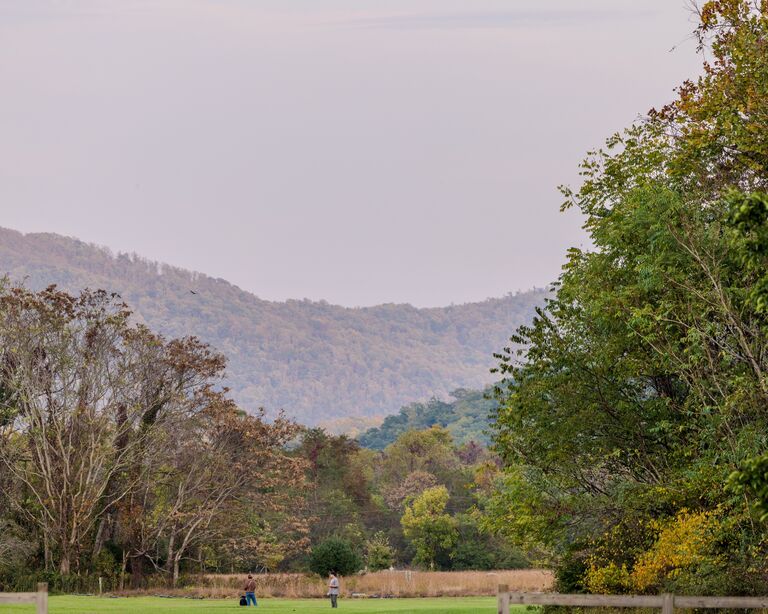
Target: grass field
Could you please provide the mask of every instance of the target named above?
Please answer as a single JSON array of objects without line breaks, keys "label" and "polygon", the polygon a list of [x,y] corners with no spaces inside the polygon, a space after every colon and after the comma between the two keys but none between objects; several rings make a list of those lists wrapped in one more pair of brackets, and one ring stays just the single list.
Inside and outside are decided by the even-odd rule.
[{"label": "grass field", "polygon": [[[52,596],[49,603],[49,614],[177,614],[236,611],[246,612],[318,614],[332,611],[328,600],[306,600],[264,599],[259,601],[258,609],[241,608],[236,600],[199,600],[144,597],[110,598],[67,596]],[[491,597],[461,597],[455,598],[373,599],[352,600],[348,599],[340,600],[337,612],[341,614],[441,614],[495,614],[496,599]],[[20,606],[0,605],[1,614],[25,614],[34,612],[34,606]],[[518,606],[519,614],[525,610],[525,606]]]}]

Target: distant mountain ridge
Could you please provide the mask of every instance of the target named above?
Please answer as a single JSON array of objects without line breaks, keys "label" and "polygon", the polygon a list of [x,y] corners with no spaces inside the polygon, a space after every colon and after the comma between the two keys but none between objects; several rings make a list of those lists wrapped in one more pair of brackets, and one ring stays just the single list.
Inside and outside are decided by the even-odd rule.
[{"label": "distant mountain ridge", "polygon": [[87,286],[118,292],[148,326],[168,336],[196,335],[228,356],[228,381],[234,398],[247,410],[263,406],[272,412],[280,409],[304,422],[315,423],[344,416],[364,416],[393,413],[414,400],[442,397],[458,388],[481,388],[494,380],[488,370],[495,364],[491,354],[503,347],[517,326],[529,321],[547,294],[547,289],[538,289],[476,303],[438,308],[419,309],[407,304],[391,304],[362,308],[348,308],[310,300],[265,301],[221,279],[125,254],[113,255],[110,250],[52,233],[21,233],[0,227],[0,271],[36,290],[54,283],[74,293]]}]

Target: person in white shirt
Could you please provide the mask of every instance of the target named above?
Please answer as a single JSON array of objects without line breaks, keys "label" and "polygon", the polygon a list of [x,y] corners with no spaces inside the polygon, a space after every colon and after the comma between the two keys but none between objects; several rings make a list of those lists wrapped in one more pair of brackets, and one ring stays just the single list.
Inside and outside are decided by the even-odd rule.
[{"label": "person in white shirt", "polygon": [[330,572],[329,577],[329,589],[328,594],[330,598],[332,608],[337,608],[337,601],[339,593],[339,581],[334,572]]}]

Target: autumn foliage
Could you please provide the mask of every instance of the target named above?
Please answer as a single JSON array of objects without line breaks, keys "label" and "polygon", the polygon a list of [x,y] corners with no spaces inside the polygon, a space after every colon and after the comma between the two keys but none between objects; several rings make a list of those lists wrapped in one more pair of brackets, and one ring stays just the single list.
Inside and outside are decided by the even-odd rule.
[{"label": "autumn foliage", "polygon": [[[297,433],[297,426],[280,416],[270,422],[239,410],[219,385],[225,359],[192,337],[168,340],[133,322],[132,314],[116,295],[87,290],[75,296],[51,287],[39,292],[7,285],[0,290],[0,464],[3,484],[0,513],[7,530],[0,535],[0,543],[10,535],[27,544],[39,570],[57,570],[62,577],[92,573],[120,576],[120,585],[129,573],[131,586],[141,586],[148,571],[160,572],[171,585],[177,583],[181,563],[210,556],[236,557],[230,543],[278,534],[280,557],[306,545],[306,528],[290,517],[291,495],[304,477],[302,460],[287,454],[284,446]],[[250,530],[257,520],[262,531]]]}]

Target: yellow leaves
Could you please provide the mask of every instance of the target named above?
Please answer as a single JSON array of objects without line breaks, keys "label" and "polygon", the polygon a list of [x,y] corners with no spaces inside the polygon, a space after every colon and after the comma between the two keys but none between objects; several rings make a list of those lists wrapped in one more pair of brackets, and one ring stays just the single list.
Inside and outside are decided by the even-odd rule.
[{"label": "yellow leaves", "polygon": [[716,562],[709,553],[719,524],[717,517],[711,512],[699,512],[693,513],[683,510],[672,520],[664,522],[653,521],[653,527],[660,531],[656,543],[636,561],[631,577],[633,587],[641,592],[656,585],[666,577],[673,578],[683,569],[688,569],[709,561]]},{"label": "yellow leaves", "polygon": [[684,508],[674,518],[662,521],[654,520],[649,523],[649,527],[658,533],[654,544],[637,558],[631,570],[624,564],[619,565],[612,561],[602,564],[594,558],[590,560],[585,577],[585,584],[590,592],[597,593],[646,592],[659,586],[666,580],[674,579],[684,571],[692,570],[705,563],[715,564],[719,562],[717,556],[712,554],[712,549],[720,523],[715,512],[690,512]]},{"label": "yellow leaves", "polygon": [[585,585],[589,592],[599,594],[609,594],[625,592],[630,585],[630,574],[625,564],[619,566],[615,563],[611,562],[604,566],[598,566],[593,560],[588,567],[585,579]]}]

